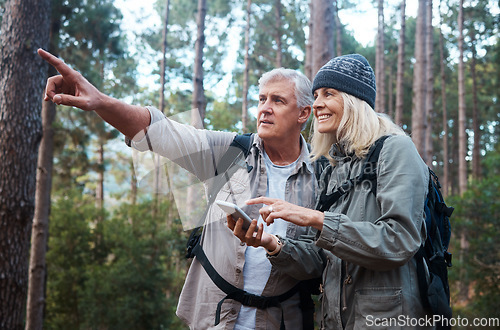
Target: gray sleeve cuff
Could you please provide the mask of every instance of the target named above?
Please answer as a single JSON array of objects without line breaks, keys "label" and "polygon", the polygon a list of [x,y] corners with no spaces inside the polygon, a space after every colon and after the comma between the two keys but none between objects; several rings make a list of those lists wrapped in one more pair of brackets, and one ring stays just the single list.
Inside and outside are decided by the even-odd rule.
[{"label": "gray sleeve cuff", "polygon": [[316,245],[324,249],[331,250],[333,247],[334,243],[337,239],[339,234],[339,229],[341,214],[329,212],[324,212],[324,218],[323,229],[319,233],[319,235],[316,241]]}]

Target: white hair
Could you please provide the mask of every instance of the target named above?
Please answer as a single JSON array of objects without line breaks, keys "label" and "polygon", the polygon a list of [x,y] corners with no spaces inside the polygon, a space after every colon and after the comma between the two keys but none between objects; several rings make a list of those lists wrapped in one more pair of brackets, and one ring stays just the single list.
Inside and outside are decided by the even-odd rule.
[{"label": "white hair", "polygon": [[[311,106],[311,108],[314,101],[312,91],[312,84],[310,80],[303,74],[297,71],[290,69],[281,68],[277,68],[265,73],[264,73],[258,81],[259,85],[259,89],[264,86],[270,82],[283,79],[294,82],[294,92],[298,109],[303,109],[304,107]],[[307,123],[307,121],[302,125],[301,129],[304,129]]]}]

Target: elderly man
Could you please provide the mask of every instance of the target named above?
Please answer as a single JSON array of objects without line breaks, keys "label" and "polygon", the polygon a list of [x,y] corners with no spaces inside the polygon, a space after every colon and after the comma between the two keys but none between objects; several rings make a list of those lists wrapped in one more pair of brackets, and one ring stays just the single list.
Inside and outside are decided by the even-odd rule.
[{"label": "elderly man", "polygon": [[[217,286],[197,258],[193,260],[179,299],[177,314],[191,329],[277,329],[282,328],[301,329],[303,318],[298,287],[299,280],[272,267],[266,256],[273,253],[262,248],[249,247],[239,241],[226,226],[227,220],[226,215],[220,208],[211,206],[207,211],[201,241],[201,246],[209,262],[218,274],[231,285],[248,293],[244,299],[229,295]],[[283,199],[292,203],[310,208],[314,206],[314,196],[315,178],[306,143],[300,133],[311,113],[312,98],[310,81],[303,75],[293,70],[280,68],[264,74],[259,81],[259,101],[257,119],[257,133],[252,136],[248,152],[244,159],[246,166],[240,167],[217,193],[216,199],[230,201],[240,206],[255,220],[259,217],[259,205],[246,206],[245,201],[252,198],[263,196]],[[202,130],[170,120],[155,108],[129,105],[101,93],[80,74],[67,66],[63,61],[40,49],[39,55],[58,70],[61,75],[48,78],[45,100],[51,100],[57,104],[77,107],[83,110],[93,111],[131,140],[131,146],[139,150],[151,150],[176,162],[205,182],[214,177],[214,169],[229,148],[235,137],[235,133]],[[267,227],[263,230],[275,235],[295,239],[306,233],[307,229],[280,220]],[[322,269],[311,269],[310,277],[320,276]],[[274,298],[262,303],[261,296]]]}]

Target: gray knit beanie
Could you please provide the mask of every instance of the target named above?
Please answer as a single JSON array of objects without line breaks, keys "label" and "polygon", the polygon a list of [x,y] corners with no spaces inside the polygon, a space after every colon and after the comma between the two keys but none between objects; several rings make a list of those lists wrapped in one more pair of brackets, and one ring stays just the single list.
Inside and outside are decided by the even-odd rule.
[{"label": "gray knit beanie", "polygon": [[333,58],[320,69],[316,75],[313,82],[313,92],[321,87],[332,88],[347,93],[365,101],[374,109],[376,94],[376,84],[374,72],[364,56],[357,54],[350,54]]}]

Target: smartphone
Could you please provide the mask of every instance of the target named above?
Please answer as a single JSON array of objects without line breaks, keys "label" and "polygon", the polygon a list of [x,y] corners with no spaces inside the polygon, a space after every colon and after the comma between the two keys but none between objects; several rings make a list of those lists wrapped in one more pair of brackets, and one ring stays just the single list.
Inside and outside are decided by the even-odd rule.
[{"label": "smartphone", "polygon": [[[243,218],[243,223],[242,227],[245,231],[246,230],[248,229],[252,221],[252,219],[242,210],[236,205],[233,203],[225,201],[217,200],[214,202],[224,211],[228,214],[232,215],[236,222],[239,218]],[[256,228],[256,232],[258,228],[258,226],[257,225]]]}]

